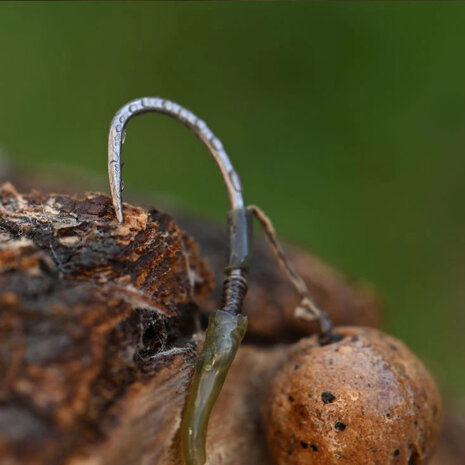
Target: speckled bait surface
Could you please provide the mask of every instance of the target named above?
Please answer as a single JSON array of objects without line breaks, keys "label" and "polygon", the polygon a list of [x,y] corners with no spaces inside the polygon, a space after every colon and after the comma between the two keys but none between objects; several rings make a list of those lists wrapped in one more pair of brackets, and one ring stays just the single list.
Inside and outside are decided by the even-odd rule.
[{"label": "speckled bait surface", "polygon": [[245,275],[250,259],[251,212],[244,207],[240,180],[231,163],[220,141],[202,120],[188,110],[173,102],[156,97],[147,97],[131,101],[117,112],[111,123],[108,144],[108,169],[112,198],[118,222],[124,222],[122,199],[121,154],[125,126],[133,116],[149,112],[156,112],[168,115],[183,123],[193,131],[204,144],[217,163],[225,182],[231,206],[228,216],[229,244],[229,256],[225,271],[226,277],[224,282],[222,307],[210,317],[203,348],[199,357],[188,397],[181,429],[181,440],[185,465],[204,465],[206,458],[205,446],[208,423],[211,410],[219,394],[230,366],[246,331],[247,320],[241,313],[242,303],[247,290]]},{"label": "speckled bait surface", "polygon": [[206,460],[205,442],[209,417],[213,406],[220,392],[229,369],[246,331],[247,325],[247,318],[241,314],[233,315],[222,310],[218,310],[210,316],[206,333],[204,347],[199,357],[191,387],[191,391],[186,408],[181,431],[181,438],[185,463],[189,465],[203,465]]}]

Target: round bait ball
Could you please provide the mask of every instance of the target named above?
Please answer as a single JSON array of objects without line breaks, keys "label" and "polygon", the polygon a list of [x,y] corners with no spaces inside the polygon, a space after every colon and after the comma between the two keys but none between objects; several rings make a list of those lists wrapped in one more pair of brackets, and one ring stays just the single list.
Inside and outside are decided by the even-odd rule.
[{"label": "round bait ball", "polygon": [[417,465],[426,463],[432,452],[439,431],[441,406],[439,393],[433,379],[421,362],[403,343],[374,329],[354,327],[342,327],[335,330],[335,342],[321,346],[316,336],[302,340],[293,347],[286,362],[277,371],[262,409],[262,420],[269,449],[277,465],[387,465],[391,464]]}]

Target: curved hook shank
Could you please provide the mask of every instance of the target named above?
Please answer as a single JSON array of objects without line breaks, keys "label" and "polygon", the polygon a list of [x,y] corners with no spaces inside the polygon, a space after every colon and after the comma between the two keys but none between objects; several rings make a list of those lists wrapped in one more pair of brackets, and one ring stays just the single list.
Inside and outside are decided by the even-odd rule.
[{"label": "curved hook shank", "polygon": [[146,97],[131,101],[118,111],[111,122],[108,144],[108,168],[111,193],[118,222],[123,222],[122,199],[121,152],[125,126],[133,116],[149,112],[155,112],[168,115],[183,123],[197,135],[209,151],[217,163],[225,181],[232,210],[233,209],[240,209],[244,207],[240,178],[234,169],[221,141],[217,138],[204,122],[191,112],[178,104],[168,100],[156,97]]}]

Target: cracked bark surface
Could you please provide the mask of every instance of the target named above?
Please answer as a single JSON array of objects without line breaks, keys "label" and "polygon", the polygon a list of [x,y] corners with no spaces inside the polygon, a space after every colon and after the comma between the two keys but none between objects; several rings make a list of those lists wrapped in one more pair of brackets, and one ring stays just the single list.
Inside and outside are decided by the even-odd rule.
[{"label": "cracked bark surface", "polygon": [[[212,290],[211,272],[197,254],[197,246],[166,214],[128,206],[128,218],[123,226],[116,223],[109,198],[102,195],[89,195],[83,199],[33,192],[28,195],[20,195],[12,185],[4,184],[0,191],[0,318],[2,383],[0,393],[0,455],[2,463],[60,463],[107,436],[112,429],[128,421],[140,400],[118,411],[118,407],[138,392],[142,399],[145,388],[151,394],[154,380],[163,389],[178,392],[177,405],[181,407],[196,349],[192,336],[195,328],[193,294],[202,299]],[[171,409],[166,396],[159,399],[146,399],[146,407],[152,402],[151,440],[170,431],[165,422],[179,416],[179,411],[163,415],[163,409]]]}]

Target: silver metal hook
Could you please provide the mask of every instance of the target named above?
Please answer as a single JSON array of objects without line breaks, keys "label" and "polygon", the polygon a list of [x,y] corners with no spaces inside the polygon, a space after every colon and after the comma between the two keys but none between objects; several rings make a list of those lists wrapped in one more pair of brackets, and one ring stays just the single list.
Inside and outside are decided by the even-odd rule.
[{"label": "silver metal hook", "polygon": [[240,180],[227,155],[220,140],[216,137],[206,124],[190,111],[171,101],[155,97],[146,97],[131,101],[118,111],[111,122],[108,143],[108,169],[112,199],[118,221],[122,224],[124,220],[122,201],[121,152],[125,126],[133,116],[149,112],[155,112],[168,115],[183,123],[195,133],[207,148],[217,163],[225,182],[231,206],[228,216],[229,240],[229,252],[226,267],[221,308],[210,316],[203,349],[199,355],[186,405],[181,431],[181,442],[186,465],[203,465],[205,461],[205,442],[209,416],[247,327],[247,318],[241,314],[243,301],[247,291],[247,283],[245,277],[251,258],[251,212],[245,208]]},{"label": "silver metal hook", "polygon": [[178,104],[168,100],[156,97],[144,97],[132,101],[123,106],[116,114],[111,123],[108,142],[108,169],[112,199],[118,221],[122,223],[124,219],[122,204],[122,196],[121,153],[125,127],[130,119],[137,115],[152,112],[165,114],[184,124],[198,136],[215,160],[221,172],[225,182],[232,210],[243,209],[244,204],[240,179],[233,166],[221,142],[208,127],[205,122],[190,111]]}]

